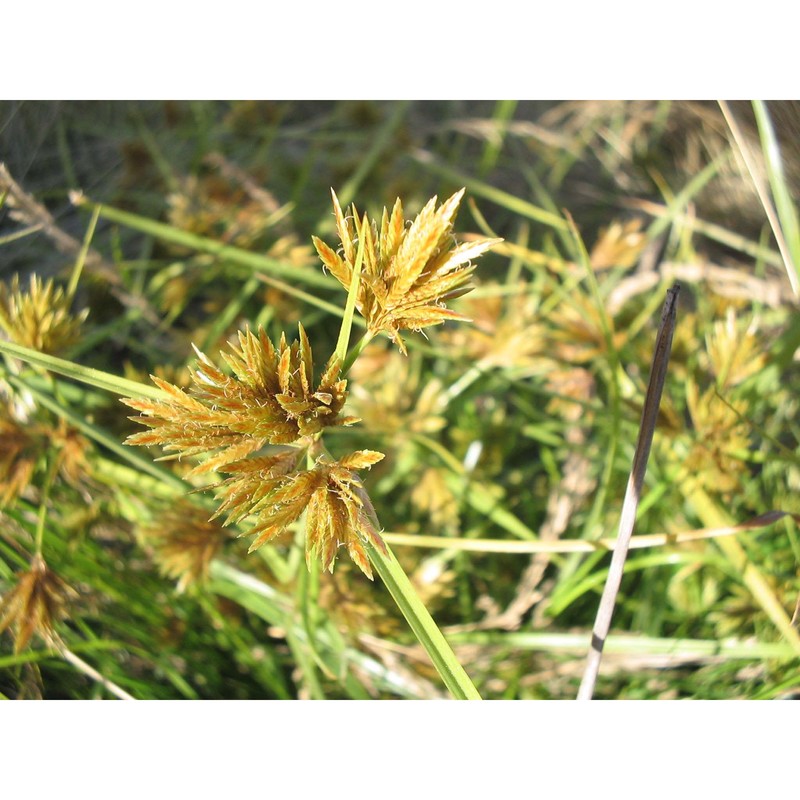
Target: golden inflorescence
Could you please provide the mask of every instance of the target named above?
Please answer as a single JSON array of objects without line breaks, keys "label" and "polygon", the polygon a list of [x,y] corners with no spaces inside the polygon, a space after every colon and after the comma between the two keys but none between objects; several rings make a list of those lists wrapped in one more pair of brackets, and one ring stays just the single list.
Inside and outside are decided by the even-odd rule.
[{"label": "golden inflorescence", "polygon": [[36,275],[31,276],[27,292],[20,287],[19,276],[15,275],[9,288],[5,283],[0,283],[0,327],[12,342],[47,353],[53,354],[63,351],[78,340],[81,327],[88,314],[88,308],[74,315],[70,310],[73,299],[51,280],[43,281]]},{"label": "golden inflorescence", "polygon": [[[298,340],[289,345],[284,335],[275,346],[262,330],[239,332],[239,346],[222,355],[231,373],[226,373],[200,352],[189,393],[160,378],[150,376],[164,394],[163,400],[131,399],[122,400],[141,414],[133,419],[149,429],[129,436],[126,445],[158,445],[180,457],[205,457],[186,477],[215,471],[223,477],[212,485],[221,501],[214,517],[226,516],[225,525],[251,520],[252,551],[278,536],[305,513],[307,562],[317,557],[325,570],[332,571],[339,547],[346,547],[351,558],[368,577],[373,576],[365,544],[384,549],[374,511],[357,473],[383,459],[383,453],[360,449],[334,461],[318,441],[325,428],[353,424],[359,419],[341,415],[347,396],[347,382],[342,374],[342,360],[334,354],[328,361],[318,383],[314,383],[312,350],[302,324]],[[359,249],[364,253],[355,305],[367,322],[368,337],[384,331],[406,353],[399,330],[417,330],[462,316],[444,306],[444,301],[470,290],[471,261],[501,240],[489,239],[458,245],[451,236],[455,215],[464,191],[459,191],[437,208],[434,196],[409,226],[404,222],[402,203],[398,198],[390,215],[385,209],[380,228],[365,217],[359,223],[356,209],[346,218],[333,192],[334,213],[342,247],[340,255],[315,236],[313,241],[323,263],[349,291]],[[210,550],[204,550],[192,568],[170,556],[173,571],[191,580],[206,570]],[[259,453],[268,445],[289,445],[278,453]]]},{"label": "golden inflorescence", "polygon": [[401,199],[397,198],[391,213],[384,208],[380,228],[365,216],[361,222],[354,204],[348,217],[343,214],[336,193],[332,192],[337,231],[341,242],[341,255],[315,236],[313,241],[322,262],[345,288],[349,288],[356,262],[360,238],[363,237],[363,264],[356,304],[371,333],[386,332],[405,354],[406,346],[398,332],[404,329],[417,330],[449,320],[466,320],[463,316],[445,307],[444,302],[470,291],[469,279],[474,269],[470,262],[501,241],[497,239],[484,239],[457,245],[452,235],[456,212],[464,193],[463,188],[437,208],[435,196],[428,202],[410,226],[406,227]]}]

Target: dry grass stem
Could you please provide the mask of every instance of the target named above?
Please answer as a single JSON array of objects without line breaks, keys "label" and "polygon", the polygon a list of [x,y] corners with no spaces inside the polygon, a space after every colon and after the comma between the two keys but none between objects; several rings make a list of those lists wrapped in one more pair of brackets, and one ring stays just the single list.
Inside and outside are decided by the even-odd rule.
[{"label": "dry grass stem", "polygon": [[617,543],[598,610],[592,635],[592,640],[585,670],[578,695],[579,700],[591,699],[600,665],[604,643],[608,634],[630,542],[654,433],[670,355],[677,311],[677,298],[680,286],[676,284],[668,291],[656,340],[650,378],[646,394],[639,434],[621,516]]}]

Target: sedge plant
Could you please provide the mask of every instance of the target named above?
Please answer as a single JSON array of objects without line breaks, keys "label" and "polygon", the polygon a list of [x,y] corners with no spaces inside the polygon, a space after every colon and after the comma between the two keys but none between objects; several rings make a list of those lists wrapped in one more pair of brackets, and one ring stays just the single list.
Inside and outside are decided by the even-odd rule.
[{"label": "sedge plant", "polygon": [[[797,686],[794,574],[797,557],[796,353],[798,330],[782,266],[790,262],[770,246],[766,224],[760,236],[713,223],[705,194],[716,196],[733,163],[728,139],[689,169],[651,160],[664,130],[686,128],[665,104],[560,104],[541,118],[552,136],[532,147],[523,107],[499,104],[482,152],[473,139],[489,130],[457,121],[438,137],[393,137],[407,104],[395,105],[382,126],[342,137],[342,108],[326,118],[338,143],[320,150],[318,125],[290,141],[309,144],[307,160],[265,177],[261,164],[286,141],[274,120],[254,156],[251,119],[239,152],[235,122],[243,107],[217,110],[227,154],[192,152],[191,178],[181,178],[200,106],[177,127],[142,139],[152,159],[130,165],[141,192],[114,208],[73,193],[72,203],[94,213],[82,248],[0,167],[0,210],[19,226],[0,245],[33,235],[78,262],[65,287],[13,245],[23,276],[0,287],[0,630],[0,645],[13,636],[14,651],[0,654],[0,691],[28,697],[38,662],[49,694],[86,694],[85,676],[117,697],[313,697],[441,697],[436,674],[403,635],[405,622],[381,587],[386,585],[455,697],[477,696],[430,615],[470,657],[468,669],[487,697],[574,697],[577,673],[566,653],[584,654],[616,527],[652,351],[647,332],[668,282],[680,280],[685,295],[669,376],[614,623],[638,637],[609,633],[600,696],[722,696],[773,695]],[[414,173],[439,177],[500,209],[501,218],[470,209],[487,242],[503,230],[508,267],[483,276],[458,308],[474,322],[458,325],[448,302],[470,286],[470,263],[486,249],[482,240],[458,246],[450,236],[459,198],[431,204],[410,224],[398,202],[373,224],[349,205],[376,185],[413,193]],[[585,166],[622,190],[623,217],[607,217],[609,206],[585,207]],[[793,231],[780,199],[780,165],[776,160],[768,187],[788,245]],[[126,397],[139,415],[134,435],[122,409],[106,392]],[[103,220],[104,256],[89,246],[97,219]],[[118,203],[117,191],[94,183],[97,197]],[[580,162],[580,193],[570,193],[571,174]],[[325,188],[340,180],[331,215]],[[784,182],[793,177],[791,153],[784,150]],[[756,662],[742,681],[738,659]],[[69,160],[71,138],[59,150]]]},{"label": "sedge plant", "polygon": [[[341,547],[368,578],[378,571],[454,697],[477,698],[477,693],[380,534],[380,525],[360,474],[384,458],[381,452],[362,448],[334,460],[323,439],[326,429],[357,424],[358,419],[343,413],[347,395],[347,373],[369,340],[383,333],[405,354],[406,348],[401,333],[466,318],[446,306],[446,301],[469,291],[473,260],[501,241],[489,238],[457,245],[452,234],[456,213],[464,193],[463,189],[439,205],[434,196],[409,225],[404,218],[402,202],[398,199],[390,213],[385,208],[380,224],[359,214],[354,204],[346,215],[333,191],[334,217],[341,247],[337,250],[315,236],[313,242],[323,264],[348,292],[337,346],[326,362],[319,380],[315,380],[312,346],[301,322],[297,339],[290,343],[284,333],[274,344],[263,329],[239,331],[238,344],[221,356],[229,369],[227,373],[199,350],[190,392],[152,375],[162,397],[127,398],[122,401],[140,413],[132,418],[147,429],[129,436],[127,445],[160,446],[168,456],[200,459],[186,477],[213,474],[219,478],[206,487],[216,492],[218,506],[213,518],[225,517],[225,525],[247,523],[242,535],[252,536],[251,552],[271,542],[304,516],[306,563],[318,560],[324,570],[332,572]],[[360,339],[348,349],[355,311],[363,317],[367,329]]]}]

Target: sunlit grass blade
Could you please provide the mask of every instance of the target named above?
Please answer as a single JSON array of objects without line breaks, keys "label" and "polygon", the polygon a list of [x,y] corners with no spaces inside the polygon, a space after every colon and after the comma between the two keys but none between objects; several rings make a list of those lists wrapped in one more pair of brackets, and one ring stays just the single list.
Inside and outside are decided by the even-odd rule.
[{"label": "sunlit grass blade", "polygon": [[[371,145],[360,160],[357,167],[351,176],[343,185],[337,194],[341,204],[344,208],[355,199],[356,193],[364,181],[391,143],[394,135],[406,116],[411,103],[407,101],[396,102],[386,120],[376,132],[370,137]],[[333,230],[334,226],[330,216],[326,214],[323,221],[316,226],[315,230],[318,235],[324,235]]]},{"label": "sunlit grass blade", "polygon": [[163,392],[155,387],[133,381],[99,370],[85,366],[0,339],[0,352],[18,359],[24,362],[78,381],[119,395],[128,396],[145,397],[156,400],[163,400],[166,396]]},{"label": "sunlit grass blade", "polygon": [[651,240],[662,234],[669,226],[680,219],[680,215],[691,201],[717,174],[729,156],[719,158],[705,166],[700,172],[693,176],[679,192],[673,196],[669,196],[667,188],[660,179],[662,192],[665,196],[668,212],[651,223],[647,231],[647,238]]},{"label": "sunlit grass blade", "polygon": [[87,256],[89,252],[92,240],[100,214],[101,206],[97,205],[94,209],[83,241],[74,266],[67,289],[67,297],[71,299],[74,297]]},{"label": "sunlit grass blade", "polygon": [[417,150],[412,153],[412,157],[419,163],[432,172],[446,178],[455,184],[466,186],[470,193],[484,198],[512,212],[559,230],[567,231],[567,222],[561,217],[525,201],[491,185],[466,174],[459,170],[436,160],[429,152],[422,150]]},{"label": "sunlit grass blade", "polygon": [[[173,226],[103,204],[100,208],[100,217],[148,235],[167,243],[215,256],[234,264],[254,270],[260,270],[272,275],[319,288],[331,288],[334,284],[321,273],[312,269],[301,269],[290,266],[278,260],[247,251],[218,241],[187,232]],[[80,195],[74,201],[77,205],[95,209],[99,205]]]},{"label": "sunlit grass blade", "polygon": [[787,273],[796,296],[800,297],[800,226],[796,202],[788,185],[780,149],[766,104],[762,101],[754,100],[753,105],[760,136],[779,225],[779,229],[775,231],[779,246],[783,243],[781,250],[784,256]]},{"label": "sunlit grass blade", "polygon": [[[214,561],[211,565],[211,582],[208,587],[209,591],[232,600],[270,624],[284,630],[291,631],[299,647],[305,647],[306,631],[298,621],[292,600],[272,586],[264,583],[252,575],[241,571],[221,561]],[[338,657],[343,660],[337,667],[337,673],[344,675],[345,688],[351,696],[364,696],[363,690],[346,663],[356,664],[377,678],[381,686],[390,693],[403,697],[414,697],[410,689],[397,674],[367,655],[351,647],[338,651]],[[317,630],[318,646],[325,648],[326,653],[333,655],[337,652],[332,646],[336,631],[333,625],[329,623]]]},{"label": "sunlit grass blade", "polygon": [[492,134],[486,137],[478,168],[478,172],[481,177],[485,177],[494,167],[499,157],[503,144],[509,121],[513,119],[518,103],[512,100],[500,100],[496,103],[492,119]]},{"label": "sunlit grass blade", "polygon": [[[390,544],[415,548],[453,550],[475,553],[492,553],[518,555],[540,553],[587,553],[612,551],[617,543],[616,538],[606,538],[592,541],[563,539],[555,541],[521,541],[465,537],[459,538],[395,532],[385,532],[381,535]],[[782,511],[772,511],[737,524],[705,528],[672,534],[662,533],[633,535],[629,545],[631,550],[659,547],[719,538],[771,526],[779,520],[789,517],[800,523],[800,515]]]},{"label": "sunlit grass blade", "polygon": [[[650,655],[661,655],[679,665],[683,662],[691,662],[702,657],[730,660],[742,659],[756,661],[771,659],[789,661],[796,659],[796,650],[784,643],[745,641],[726,641],[651,637],[621,634],[611,634],[606,644],[606,652],[611,654]],[[453,643],[510,648],[528,651],[577,654],[585,651],[586,634],[550,632],[470,632],[451,634]]]},{"label": "sunlit grass blade", "polygon": [[386,586],[418,639],[428,653],[441,678],[455,699],[481,699],[480,695],[422,602],[392,552],[387,547],[385,552],[368,542],[370,561],[383,582]]}]

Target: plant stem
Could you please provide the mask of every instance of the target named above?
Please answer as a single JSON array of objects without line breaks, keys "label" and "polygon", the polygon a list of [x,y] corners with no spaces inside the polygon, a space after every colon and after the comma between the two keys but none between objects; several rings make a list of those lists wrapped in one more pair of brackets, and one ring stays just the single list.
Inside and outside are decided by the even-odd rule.
[{"label": "plant stem", "polygon": [[390,549],[386,547],[384,551],[367,541],[371,563],[384,583],[418,639],[427,652],[445,684],[455,699],[481,699],[480,695],[467,674],[457,659],[450,646],[416,593],[411,583]]},{"label": "plant stem", "polygon": [[375,334],[367,329],[362,336],[351,348],[347,354],[342,367],[341,375],[346,376],[355,361],[368,344],[371,342]]},{"label": "plant stem", "polygon": [[[340,331],[335,352],[340,361],[344,363],[346,359],[357,299],[364,254],[364,250],[368,225],[368,221],[365,216],[359,231],[359,244],[348,293]],[[358,220],[355,225],[358,226]]]},{"label": "plant stem", "polygon": [[93,211],[87,231],[72,272],[69,283],[66,296],[71,300],[74,296],[90,247],[100,213],[101,206],[97,205]]},{"label": "plant stem", "polygon": [[[410,581],[394,555],[382,539],[376,534],[380,545],[368,536],[363,536],[362,541],[367,550],[371,563],[387,588],[420,643],[424,647],[446,686],[455,699],[481,699],[480,695],[425,606],[420,599]],[[356,483],[356,490],[363,504],[363,508],[376,532],[381,529],[372,503],[364,487]]]},{"label": "plant stem", "polygon": [[45,525],[47,514],[47,506],[49,499],[50,492],[58,466],[57,460],[53,458],[49,466],[43,487],[41,501],[38,514],[35,536],[35,554],[41,558]]},{"label": "plant stem", "polygon": [[656,341],[650,378],[644,404],[640,429],[622,511],[617,542],[598,610],[592,634],[592,640],[577,700],[591,700],[605,643],[608,634],[633,530],[655,428],[670,355],[677,311],[677,296],[680,288],[677,284],[668,291]]},{"label": "plant stem", "polygon": [[62,646],[59,651],[63,658],[81,672],[102,685],[102,686],[119,699],[124,700],[134,700],[137,699],[103,676],[81,658],[66,648]]},{"label": "plant stem", "polygon": [[4,353],[30,364],[119,395],[147,398],[157,400],[165,400],[166,394],[156,387],[123,378],[103,371],[88,367],[10,342],[0,340],[0,353]]}]

